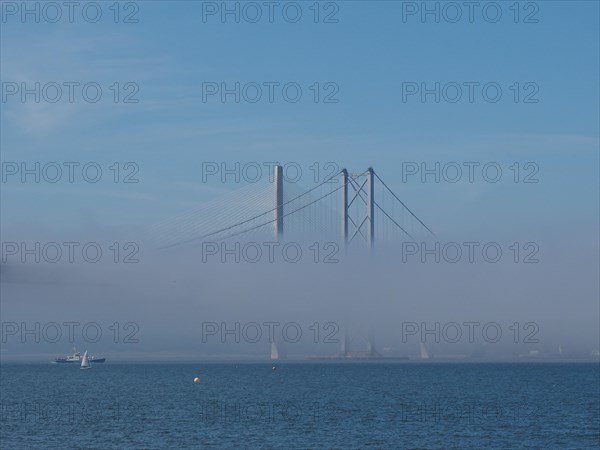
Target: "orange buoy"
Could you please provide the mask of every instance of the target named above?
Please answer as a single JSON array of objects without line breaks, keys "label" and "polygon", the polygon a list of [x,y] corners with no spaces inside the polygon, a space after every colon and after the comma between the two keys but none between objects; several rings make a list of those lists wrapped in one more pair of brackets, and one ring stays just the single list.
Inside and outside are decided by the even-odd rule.
[{"label": "orange buoy", "polygon": [[199,383],[201,381],[199,377],[195,377],[193,381],[195,382],[193,383]]}]

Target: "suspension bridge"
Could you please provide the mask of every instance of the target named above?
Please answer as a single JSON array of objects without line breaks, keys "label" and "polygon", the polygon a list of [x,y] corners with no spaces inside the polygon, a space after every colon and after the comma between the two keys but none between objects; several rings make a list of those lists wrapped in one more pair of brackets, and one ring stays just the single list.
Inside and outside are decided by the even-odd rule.
[{"label": "suspension bridge", "polygon": [[171,247],[198,242],[216,242],[234,238],[247,239],[260,235],[264,239],[267,235],[279,241],[317,235],[322,239],[334,240],[348,245],[360,243],[371,248],[378,242],[425,239],[435,234],[390,188],[371,167],[362,172],[350,172],[343,168],[310,188],[303,188],[297,183],[285,180],[283,167],[276,164],[272,178],[248,185],[218,197],[182,214],[162,221],[150,228],[150,235],[160,247]]}]

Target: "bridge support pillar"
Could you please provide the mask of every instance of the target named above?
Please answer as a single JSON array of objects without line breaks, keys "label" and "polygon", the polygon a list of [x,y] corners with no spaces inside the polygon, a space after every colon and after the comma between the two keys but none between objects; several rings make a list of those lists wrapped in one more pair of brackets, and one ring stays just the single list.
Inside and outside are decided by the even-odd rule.
[{"label": "bridge support pillar", "polygon": [[284,231],[283,222],[283,167],[277,164],[274,168],[275,196],[275,210],[274,208],[275,216],[275,238],[280,239],[283,235],[283,229]]},{"label": "bridge support pillar", "polygon": [[342,195],[342,199],[341,206],[342,204],[341,213],[341,228],[344,244],[347,245],[348,241],[348,173],[346,169],[341,170],[341,177],[342,189],[341,187]]},{"label": "bridge support pillar", "polygon": [[374,246],[375,228],[374,201],[374,172],[372,167],[367,168],[367,174],[368,180],[367,182],[368,186],[367,195],[368,193],[367,207],[368,211],[367,211],[369,222],[369,244],[372,250]]}]

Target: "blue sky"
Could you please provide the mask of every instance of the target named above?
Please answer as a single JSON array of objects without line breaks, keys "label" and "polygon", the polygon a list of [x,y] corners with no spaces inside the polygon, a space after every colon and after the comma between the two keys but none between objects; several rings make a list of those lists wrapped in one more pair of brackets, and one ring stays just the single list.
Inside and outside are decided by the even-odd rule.
[{"label": "blue sky", "polygon": [[[139,184],[90,183],[4,183],[2,187],[3,232],[41,223],[51,229],[74,229],[91,224],[119,230],[136,229],[191,208],[237,185],[201,182],[201,162],[295,161],[305,165],[334,161],[355,171],[372,165],[400,196],[435,228],[451,236],[498,235],[509,237],[531,236],[544,228],[557,232],[577,229],[597,246],[598,209],[599,63],[599,8],[597,2],[537,2],[536,23],[514,23],[510,2],[502,3],[502,19],[490,24],[476,11],[474,22],[423,22],[415,15],[402,20],[402,2],[338,2],[337,23],[313,23],[309,2],[301,3],[304,17],[297,23],[288,23],[276,14],[274,23],[221,22],[216,15],[202,21],[202,2],[138,2],[137,23],[113,23],[108,1],[103,3],[103,19],[92,25],[76,14],[74,23],[37,23],[7,16],[2,25],[2,82],[98,82],[104,89],[104,98],[94,105],[77,98],[73,103],[21,102],[13,96],[2,103],[2,161],[30,161],[97,161],[107,168],[113,161],[138,163]],[[500,183],[401,183],[400,168],[403,161],[434,162],[497,161],[505,167],[532,161],[540,166],[539,184]],[[298,102],[219,103],[217,96],[202,103],[202,82],[266,82],[299,82],[305,96]],[[420,102],[417,95],[402,103],[402,83],[498,82],[504,95],[497,103],[485,102],[477,89],[474,103]],[[137,104],[112,103],[108,87],[115,82],[138,84]],[[339,88],[336,104],[313,103],[309,87],[315,82],[334,82]],[[538,103],[514,103],[510,86],[536,83]]]}]

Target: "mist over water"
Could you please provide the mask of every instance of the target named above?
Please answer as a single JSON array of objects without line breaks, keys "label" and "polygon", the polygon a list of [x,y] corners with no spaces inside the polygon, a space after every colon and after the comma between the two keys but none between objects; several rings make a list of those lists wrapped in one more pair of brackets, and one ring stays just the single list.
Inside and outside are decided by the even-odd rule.
[{"label": "mist over water", "polygon": [[[132,354],[151,359],[191,357],[269,357],[271,339],[284,344],[289,358],[338,354],[345,335],[353,351],[366,351],[370,333],[374,338],[376,350],[387,356],[419,356],[419,344],[423,339],[433,356],[456,355],[514,359],[533,350],[547,357],[587,358],[595,347],[598,325],[596,318],[598,287],[591,282],[598,265],[594,257],[597,250],[588,246],[560,249],[552,255],[540,240],[540,263],[515,263],[511,253],[496,262],[488,262],[475,250],[471,263],[466,252],[457,263],[434,251],[435,241],[409,242],[377,246],[371,255],[365,247],[350,246],[347,251],[337,241],[325,252],[317,237],[278,242],[268,234],[259,239],[219,243],[208,254],[200,241],[164,249],[151,248],[152,242],[140,242],[136,263],[116,263],[108,258],[96,263],[4,263],[2,269],[3,359],[30,353],[63,354],[72,346],[93,348],[117,358]],[[72,337],[66,325],[60,325],[62,337],[50,342],[57,335],[55,329],[42,330],[49,323],[79,322]],[[101,327],[102,337],[95,343],[95,328],[81,332],[84,324],[95,321]],[[136,342],[122,343],[129,332]],[[277,324],[274,333],[264,322]],[[18,324],[18,330],[11,329],[7,322]],[[295,342],[298,327],[303,336]],[[287,256],[281,249],[288,244]],[[505,251],[511,242],[501,244]],[[290,323],[284,334],[282,327]]]}]

